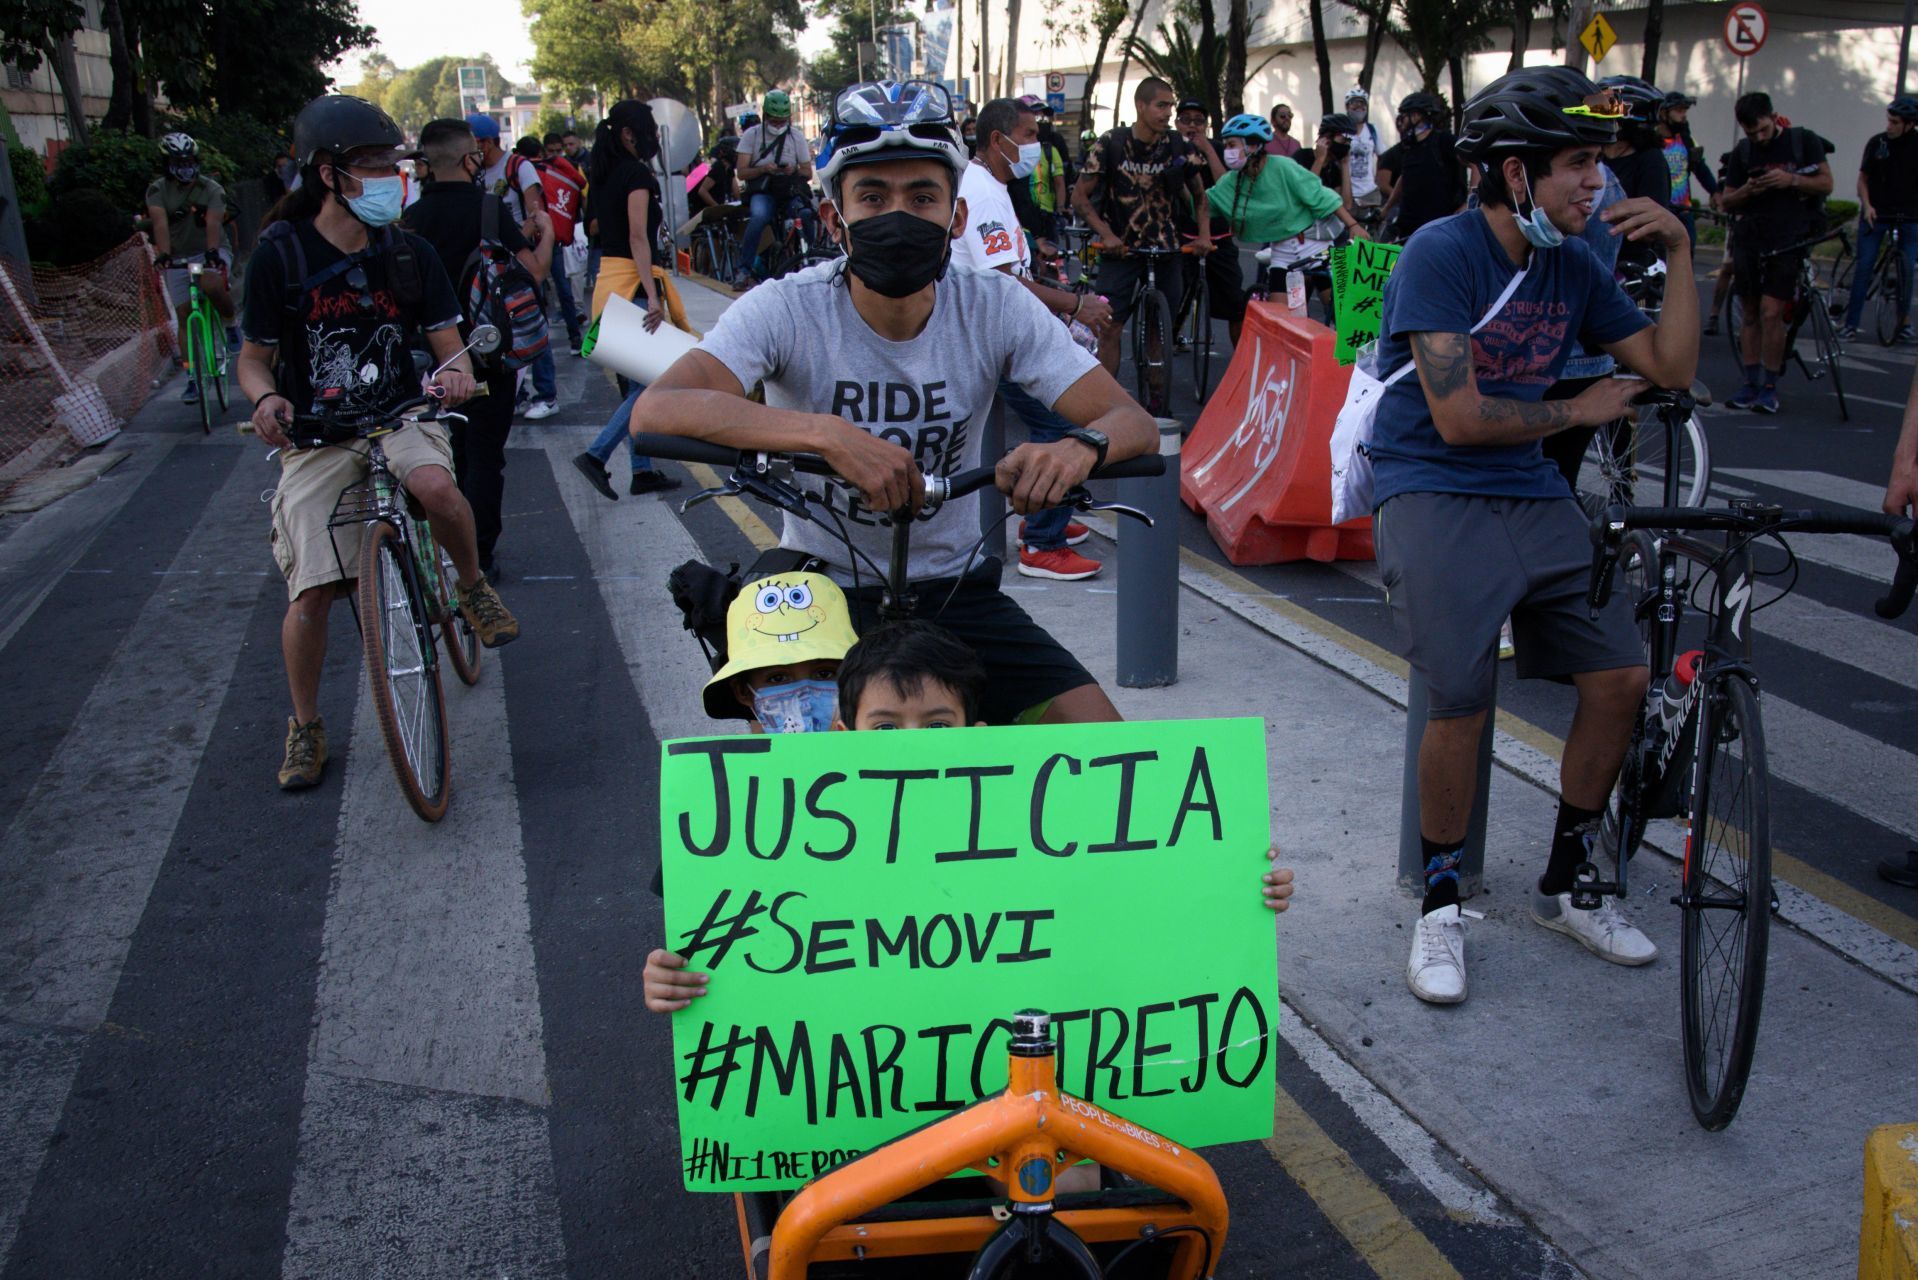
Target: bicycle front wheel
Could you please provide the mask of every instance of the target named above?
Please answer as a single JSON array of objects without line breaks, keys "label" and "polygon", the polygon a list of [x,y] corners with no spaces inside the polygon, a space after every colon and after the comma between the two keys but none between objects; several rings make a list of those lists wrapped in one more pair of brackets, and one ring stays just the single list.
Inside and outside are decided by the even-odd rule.
[{"label": "bicycle front wheel", "polygon": [[1209,381],[1213,342],[1213,323],[1209,308],[1209,290],[1202,266],[1188,295],[1192,332],[1191,349],[1194,391],[1197,403],[1202,407],[1209,393]]},{"label": "bicycle front wheel", "polygon": [[1811,328],[1818,361],[1822,371],[1829,375],[1834,393],[1837,399],[1841,420],[1849,421],[1848,408],[1842,384],[1841,367],[1842,348],[1832,321],[1824,306],[1815,302],[1809,309],[1808,320]]},{"label": "bicycle front wheel", "polygon": [[1148,289],[1140,297],[1134,328],[1134,355],[1140,404],[1155,417],[1167,416],[1169,404],[1170,348],[1173,330],[1170,306],[1163,292],[1157,289]]},{"label": "bicycle front wheel", "polygon": [[1763,997],[1772,899],[1767,754],[1756,698],[1744,679],[1733,672],[1708,677],[1697,708],[1692,808],[1682,876],[1681,1004],[1686,1075],[1692,1109],[1702,1127],[1716,1132],[1731,1122],[1743,1098],[1756,1040]]},{"label": "bicycle front wheel", "polygon": [[380,520],[365,527],[359,567],[358,601],[366,667],[378,723],[404,797],[418,815],[433,823],[444,817],[449,801],[448,741],[442,692],[422,592],[412,579],[407,550],[394,527]]},{"label": "bicycle front wheel", "polygon": [[1889,347],[1895,344],[1900,323],[1905,319],[1904,309],[1909,306],[1912,285],[1908,264],[1897,244],[1887,243],[1882,251],[1888,263],[1879,276],[1879,292],[1877,322],[1878,337],[1882,345]]},{"label": "bicycle front wheel", "polygon": [[449,552],[443,547],[436,547],[439,566],[439,583],[438,600],[443,606],[438,625],[448,658],[456,674],[463,683],[469,686],[476,684],[480,676],[482,648],[477,632],[457,607],[457,572]]},{"label": "bicycle front wheel", "polygon": [[210,435],[215,411],[213,405],[215,370],[210,331],[204,314],[196,308],[188,314],[187,329],[187,358],[189,377],[194,380],[199,392],[197,403],[204,433]]}]

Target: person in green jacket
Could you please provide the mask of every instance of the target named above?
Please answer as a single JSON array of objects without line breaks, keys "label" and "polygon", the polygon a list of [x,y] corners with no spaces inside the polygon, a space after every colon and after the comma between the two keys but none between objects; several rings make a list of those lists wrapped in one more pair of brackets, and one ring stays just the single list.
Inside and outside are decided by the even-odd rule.
[{"label": "person in green jacket", "polygon": [[[1275,135],[1271,124],[1260,115],[1240,114],[1227,121],[1221,132],[1223,162],[1228,172],[1207,190],[1207,200],[1216,214],[1227,219],[1240,244],[1252,248],[1297,237],[1318,221],[1335,216],[1353,237],[1367,238],[1336,190],[1328,187],[1308,167],[1289,158],[1268,153],[1264,145]],[[1239,336],[1235,325],[1232,335],[1235,345]]]}]

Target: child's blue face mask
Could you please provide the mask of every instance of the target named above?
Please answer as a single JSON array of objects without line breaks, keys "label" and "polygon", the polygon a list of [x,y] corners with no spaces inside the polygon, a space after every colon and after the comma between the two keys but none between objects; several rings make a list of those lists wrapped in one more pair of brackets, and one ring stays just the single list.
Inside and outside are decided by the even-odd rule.
[{"label": "child's blue face mask", "polygon": [[837,700],[837,683],[829,680],[805,680],[796,682],[766,687],[756,692],[753,699],[754,711],[768,733],[822,732],[830,729],[836,714]]}]

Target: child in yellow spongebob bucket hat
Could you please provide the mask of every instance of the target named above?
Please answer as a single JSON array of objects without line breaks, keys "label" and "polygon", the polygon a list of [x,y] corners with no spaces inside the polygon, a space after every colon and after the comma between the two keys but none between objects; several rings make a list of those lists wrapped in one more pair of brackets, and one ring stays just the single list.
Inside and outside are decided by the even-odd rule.
[{"label": "child in yellow spongebob bucket hat", "polygon": [[830,728],[837,703],[836,677],[840,662],[856,640],[846,599],[837,584],[817,573],[785,573],[747,582],[727,610],[727,660],[704,687],[704,705],[712,718],[754,718],[766,732],[823,731]]}]

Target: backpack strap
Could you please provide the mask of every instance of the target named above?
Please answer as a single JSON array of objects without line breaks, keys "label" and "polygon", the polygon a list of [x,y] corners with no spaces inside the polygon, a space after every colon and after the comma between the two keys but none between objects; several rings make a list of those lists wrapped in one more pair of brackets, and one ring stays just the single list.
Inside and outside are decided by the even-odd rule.
[{"label": "backpack strap", "polygon": [[[1515,294],[1529,273],[1529,263],[1515,274],[1478,322],[1468,332],[1468,336],[1475,334],[1494,319]],[[1389,386],[1399,381],[1416,367],[1416,360],[1408,360],[1406,364],[1383,380],[1384,385]]]},{"label": "backpack strap", "polygon": [[390,225],[382,229],[382,254],[389,281],[400,304],[409,310],[416,310],[423,304],[424,296],[423,270],[414,244],[398,225]]},{"label": "backpack strap", "polygon": [[502,198],[491,193],[483,193],[482,198],[480,238],[483,246],[503,247],[499,229]]}]

